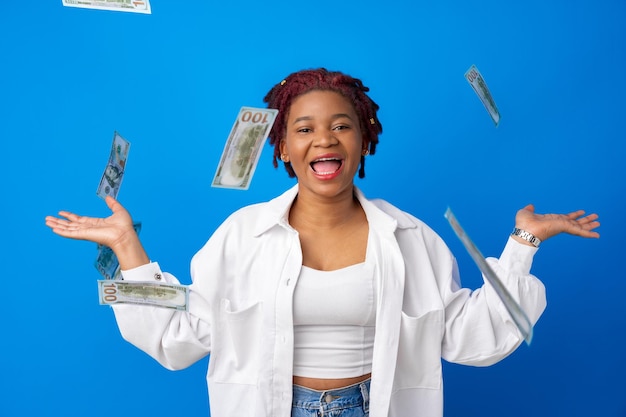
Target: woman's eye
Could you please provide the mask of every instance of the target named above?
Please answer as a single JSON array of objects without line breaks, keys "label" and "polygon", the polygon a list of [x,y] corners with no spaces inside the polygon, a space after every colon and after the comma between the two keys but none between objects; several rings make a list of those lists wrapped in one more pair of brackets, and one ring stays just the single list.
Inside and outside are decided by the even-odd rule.
[{"label": "woman's eye", "polygon": [[302,133],[308,133],[312,130],[310,128],[306,128],[306,127],[304,128],[299,128],[297,131],[297,132]]},{"label": "woman's eye", "polygon": [[351,127],[347,125],[339,125],[334,128],[336,130],[343,130],[348,129]]}]

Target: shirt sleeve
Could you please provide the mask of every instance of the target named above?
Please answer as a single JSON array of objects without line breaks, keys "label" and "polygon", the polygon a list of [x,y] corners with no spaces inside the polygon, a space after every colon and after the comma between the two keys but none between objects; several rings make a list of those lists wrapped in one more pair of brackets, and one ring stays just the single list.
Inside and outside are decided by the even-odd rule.
[{"label": "shirt sleeve", "polygon": [[177,279],[169,274],[163,274],[158,263],[154,262],[149,263],[126,271],[121,271],[123,279],[127,281],[143,282],[156,281],[161,281],[164,277],[166,282],[172,284],[179,284]]},{"label": "shirt sleeve", "polygon": [[[445,333],[442,349],[442,357],[451,362],[477,366],[487,366],[495,363],[512,353],[523,341],[522,335],[495,290],[483,276],[484,284],[474,291],[461,287],[457,265],[453,269],[450,288],[444,292],[444,298],[446,314]],[[536,323],[546,306],[545,287],[539,279],[530,273],[533,258],[538,249],[524,245],[509,238],[500,258],[487,258],[486,260],[500,280],[528,317],[532,325]]]},{"label": "shirt sleeve", "polygon": [[[165,367],[172,370],[186,368],[210,353],[210,327],[207,303],[199,294],[190,289],[189,298],[189,312],[179,311],[171,309],[153,306],[125,304],[113,305],[113,309],[118,326],[123,338],[152,357]],[[165,282],[171,284],[180,284],[174,275],[162,272],[158,263],[152,262],[142,266],[122,272],[123,279],[128,281],[159,282]]]},{"label": "shirt sleeve", "polygon": [[[509,292],[518,303],[533,325],[538,321],[547,304],[545,287],[539,279],[530,273],[533,258],[538,248],[520,243],[509,237],[506,245],[499,259],[490,258],[486,260]],[[484,289],[490,305],[495,305],[500,316],[509,327],[513,326],[518,336],[522,336],[513,321],[508,311],[500,299],[494,288],[485,280]]]},{"label": "shirt sleeve", "polygon": [[506,245],[498,261],[498,264],[511,273],[522,275],[529,275],[534,255],[539,251],[537,247],[522,244],[509,237]]}]

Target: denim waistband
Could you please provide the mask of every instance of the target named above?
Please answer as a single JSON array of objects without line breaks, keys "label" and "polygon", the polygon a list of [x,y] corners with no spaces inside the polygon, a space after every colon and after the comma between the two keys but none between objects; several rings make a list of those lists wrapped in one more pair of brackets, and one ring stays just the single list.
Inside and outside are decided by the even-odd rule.
[{"label": "denim waistband", "polygon": [[345,408],[362,407],[367,412],[369,408],[369,392],[371,379],[366,380],[349,386],[331,390],[319,391],[296,385],[293,386],[293,407],[302,408],[321,411],[321,416],[331,411]]}]

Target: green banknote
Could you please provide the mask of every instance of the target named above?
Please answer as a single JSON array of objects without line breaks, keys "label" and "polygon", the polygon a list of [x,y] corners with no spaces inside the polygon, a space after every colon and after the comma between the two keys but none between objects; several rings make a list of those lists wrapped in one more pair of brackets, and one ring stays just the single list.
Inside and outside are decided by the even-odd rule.
[{"label": "green banknote", "polygon": [[130,142],[124,139],[118,132],[114,132],[113,140],[108,161],[97,189],[97,195],[103,199],[109,195],[116,199],[120,188],[124,174],[130,146]]},{"label": "green banknote", "polygon": [[533,326],[525,313],[517,302],[512,296],[493,270],[489,265],[479,250],[463,229],[449,207],[444,215],[455,232],[486,279],[493,288],[499,297],[524,338],[527,344],[530,344],[533,336]]},{"label": "green banknote", "polygon": [[279,110],[262,108],[242,107],[232,128],[224,149],[212,183],[212,187],[229,188],[244,190],[249,188],[251,179],[258,163],[262,148],[268,136]]},{"label": "green banknote", "polygon": [[64,6],[71,7],[116,11],[131,12],[147,14],[151,14],[151,9],[149,0],[62,0]]},{"label": "green banknote", "polygon": [[100,305],[129,304],[153,306],[178,310],[179,311],[188,311],[189,287],[182,285],[153,282],[141,282],[108,280],[98,280],[98,288]]},{"label": "green banknote", "polygon": [[475,65],[472,65],[465,74],[465,78],[472,87],[485,107],[496,126],[498,126],[500,119],[500,113],[482,75],[478,70]]}]

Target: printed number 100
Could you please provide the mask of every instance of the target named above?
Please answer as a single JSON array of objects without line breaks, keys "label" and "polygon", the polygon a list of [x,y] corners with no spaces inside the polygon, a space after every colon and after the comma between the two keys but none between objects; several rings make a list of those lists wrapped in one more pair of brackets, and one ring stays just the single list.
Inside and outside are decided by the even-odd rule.
[{"label": "printed number 100", "polygon": [[472,69],[469,73],[467,77],[467,78],[470,83],[474,81],[477,77],[478,79],[478,74],[476,70]]},{"label": "printed number 100", "polygon": [[107,285],[103,285],[104,301],[111,303],[115,302],[117,299],[117,289],[115,284],[105,284]]},{"label": "printed number 100", "polygon": [[241,118],[242,122],[247,122],[251,121],[253,123],[267,123],[268,121],[267,122],[268,113],[257,112],[253,113],[249,111],[245,111],[242,115]]}]

